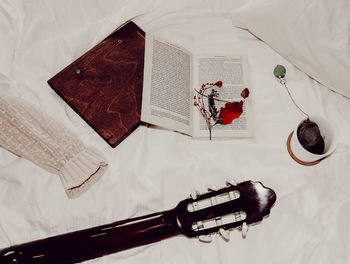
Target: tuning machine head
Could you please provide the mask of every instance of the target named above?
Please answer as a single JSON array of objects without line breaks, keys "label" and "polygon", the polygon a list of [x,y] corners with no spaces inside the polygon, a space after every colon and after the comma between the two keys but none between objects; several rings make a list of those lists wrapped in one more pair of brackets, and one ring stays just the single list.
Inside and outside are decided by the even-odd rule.
[{"label": "tuning machine head", "polygon": [[247,235],[248,230],[248,226],[246,222],[243,222],[241,229],[242,238],[245,239]]},{"label": "tuning machine head", "polygon": [[238,182],[234,179],[227,179],[226,181],[226,185],[229,186],[237,186]]},{"label": "tuning machine head", "polygon": [[[242,237],[246,237],[249,224],[260,222],[264,217],[270,213],[270,209],[276,200],[276,194],[272,189],[265,187],[262,183],[249,181],[238,183],[235,181],[231,180],[227,182],[228,186],[220,189],[214,186],[209,186],[210,192],[201,194],[196,191],[191,192],[191,198],[182,201],[176,208],[177,222],[182,233],[189,237],[201,236],[218,232],[225,240],[229,240],[229,234],[227,230],[234,228],[240,228],[242,231]],[[201,241],[205,240],[209,240],[201,237]]]}]

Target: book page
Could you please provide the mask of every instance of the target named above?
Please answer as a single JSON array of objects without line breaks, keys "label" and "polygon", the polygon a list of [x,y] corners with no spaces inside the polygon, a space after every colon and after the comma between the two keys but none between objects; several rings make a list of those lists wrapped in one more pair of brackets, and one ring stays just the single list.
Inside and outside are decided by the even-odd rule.
[{"label": "book page", "polygon": [[[241,93],[244,88],[248,88],[251,92],[248,76],[247,61],[247,55],[199,55],[194,57],[193,64],[193,72],[194,88],[199,90],[202,84],[211,83],[215,83],[222,80],[223,85],[220,89],[218,86],[213,87],[219,94],[218,99],[225,101],[238,102],[242,100]],[[239,118],[233,120],[231,124],[224,125],[220,124],[215,125],[212,129],[212,138],[246,137],[253,137],[252,127],[251,94],[245,101],[243,105],[243,112]],[[196,107],[193,107],[193,137],[205,137],[209,138],[209,132],[205,120]],[[226,102],[216,101],[215,102],[216,109],[220,111],[221,107],[224,107]],[[207,110],[208,108],[208,98],[203,98]],[[211,121],[213,125],[215,121]]]},{"label": "book page", "polygon": [[191,70],[192,56],[190,52],[180,47],[157,38],[147,33],[146,36],[145,61],[142,107],[141,116],[142,121],[191,135],[192,129],[192,122],[191,85],[192,81],[191,76]]}]

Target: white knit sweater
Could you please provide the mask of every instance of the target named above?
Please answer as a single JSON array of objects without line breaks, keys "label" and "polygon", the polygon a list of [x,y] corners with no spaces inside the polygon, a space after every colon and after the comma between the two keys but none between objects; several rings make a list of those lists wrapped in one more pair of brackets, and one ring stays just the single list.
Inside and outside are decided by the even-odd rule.
[{"label": "white knit sweater", "polygon": [[4,97],[0,95],[0,145],[9,151],[19,156],[27,159],[50,172],[59,175],[67,195],[70,198],[76,198],[86,191],[94,183],[102,176],[108,165],[104,158],[94,149],[89,147],[85,147],[82,141],[73,133],[43,112],[34,107],[33,105],[17,97]]}]

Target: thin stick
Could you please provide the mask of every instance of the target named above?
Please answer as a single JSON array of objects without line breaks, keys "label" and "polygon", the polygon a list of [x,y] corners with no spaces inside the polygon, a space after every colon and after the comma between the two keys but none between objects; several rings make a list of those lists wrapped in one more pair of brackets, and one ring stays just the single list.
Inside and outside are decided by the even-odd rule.
[{"label": "thin stick", "polygon": [[[212,98],[216,101],[227,102],[232,102],[230,101],[224,100],[215,98]],[[208,99],[209,96],[202,94],[200,94],[200,92],[198,90],[194,89],[196,92],[202,96],[207,97]]]},{"label": "thin stick", "polygon": [[300,111],[309,119],[309,115],[304,112],[296,103],[292,96],[291,95],[291,94],[286,84],[286,80],[285,79],[280,77],[279,79],[281,84],[284,85],[284,86],[286,89],[289,95],[289,96],[294,104],[299,110]]}]

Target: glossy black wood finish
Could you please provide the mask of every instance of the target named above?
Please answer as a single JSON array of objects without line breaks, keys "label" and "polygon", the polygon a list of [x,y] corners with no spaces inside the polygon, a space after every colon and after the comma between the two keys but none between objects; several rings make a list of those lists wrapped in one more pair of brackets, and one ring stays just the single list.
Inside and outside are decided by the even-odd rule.
[{"label": "glossy black wood finish", "polygon": [[64,264],[80,262],[134,247],[158,241],[165,238],[178,234],[179,230],[174,220],[176,219],[174,210],[153,214],[146,216],[130,219],[88,229],[74,232],[10,247],[0,251],[0,263],[3,264],[23,263],[28,264]]},{"label": "glossy black wood finish", "polygon": [[[190,198],[180,202],[176,208],[171,210],[116,222],[106,225],[91,228],[10,247],[0,251],[0,264],[20,263],[33,264],[62,264],[75,263],[113,253],[126,249],[155,242],[181,233],[189,237],[208,234],[219,231],[220,228],[229,229],[240,226],[245,222],[249,224],[258,222],[270,213],[270,209],[276,201],[276,195],[274,191],[264,186],[259,182],[246,181],[239,184],[226,187],[219,190],[200,195],[195,199]],[[234,219],[230,222],[217,220],[242,210],[246,218],[239,220]],[[208,228],[194,230],[192,226],[199,221],[214,224]],[[189,211],[188,206],[196,202],[202,202],[209,201],[204,207]],[[240,197],[233,197],[231,192],[236,192]],[[216,201],[221,199],[221,203]]]},{"label": "glossy black wood finish", "polygon": [[[189,237],[193,237],[201,235],[205,235],[210,233],[217,232],[220,228],[229,229],[241,226],[245,222],[248,224],[254,223],[262,221],[264,216],[267,216],[270,212],[270,210],[276,200],[276,194],[272,189],[265,187],[262,183],[258,182],[246,181],[234,186],[230,186],[216,191],[203,194],[198,196],[197,200],[201,200],[232,191],[239,191],[240,197],[236,199],[200,210],[194,212],[190,212],[186,209],[188,204],[194,200],[190,199],[187,199],[179,203],[176,209],[177,210],[178,222],[181,227],[182,233]],[[244,211],[246,215],[245,219],[204,230],[198,231],[193,231],[191,228],[193,223],[197,221],[205,221],[209,219],[214,219],[234,212],[238,212],[240,211]]]}]

